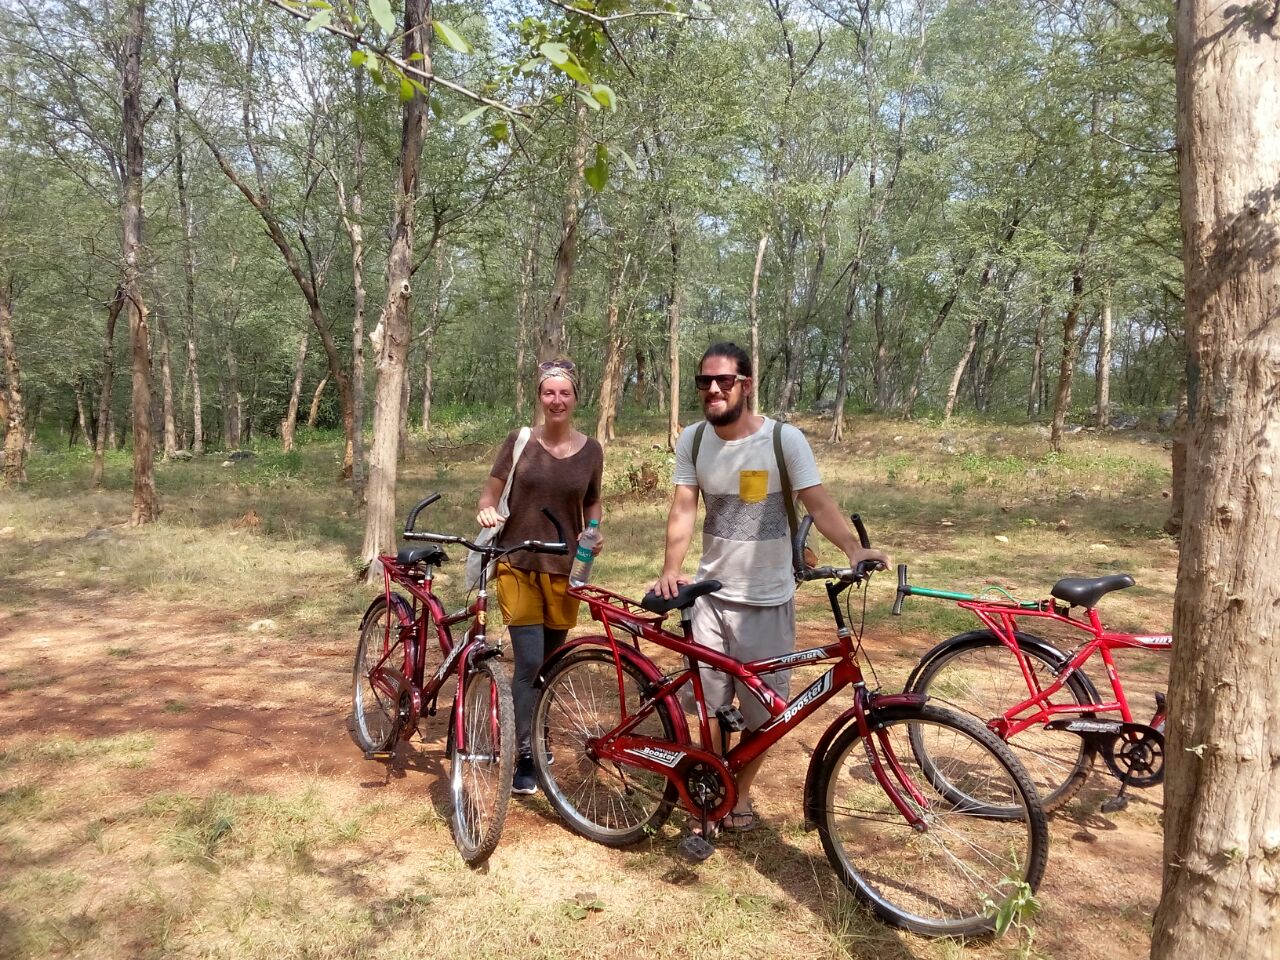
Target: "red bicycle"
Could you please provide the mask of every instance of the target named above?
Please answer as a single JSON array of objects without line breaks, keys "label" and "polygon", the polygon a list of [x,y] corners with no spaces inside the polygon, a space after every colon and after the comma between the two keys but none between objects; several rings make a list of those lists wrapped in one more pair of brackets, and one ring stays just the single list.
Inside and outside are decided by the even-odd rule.
[{"label": "red bicycle", "polygon": [[[1005,745],[975,720],[928,703],[922,694],[883,694],[868,688],[857,658],[862,642],[847,625],[838,599],[872,571],[801,566],[803,579],[824,579],[838,638],[831,644],[745,664],[700,645],[692,635],[689,609],[697,598],[720,589],[716,580],[689,584],[668,601],[649,593],[640,604],[592,584],[570,591],[586,603],[605,633],[572,639],[544,664],[533,726],[535,766],[548,800],[573,831],[611,847],[632,844],[656,832],[678,804],[703,829],[680,844],[697,858],[711,854],[709,826],[732,810],[737,798],[736,774],[846,687],[853,687],[852,703],[823,733],[809,763],[803,799],[805,827],[819,830],[826,854],[843,883],[887,922],[927,936],[967,936],[990,932],[1000,903],[1038,883],[1045,868],[1048,840],[1046,818],[1029,776]],[[735,707],[708,714],[697,664],[708,664],[737,678],[768,710],[772,719],[750,732]],[[761,679],[767,674],[818,662],[832,667],[787,703]],[[680,656],[681,667],[665,673],[640,648],[641,639]],[[722,753],[711,747],[711,722],[742,737]],[[696,740],[676,696],[691,686],[696,714]],[[669,610],[680,610],[680,633],[665,630],[661,624]],[[801,557],[812,520],[804,518],[793,546]],[[868,542],[860,520],[854,517],[864,544]]]},{"label": "red bicycle", "polygon": [[[489,593],[483,583],[467,607],[448,615],[432,589],[434,570],[448,559],[440,544],[458,544],[483,555],[488,570],[497,558],[521,550],[558,554],[568,552],[561,527],[545,509],[560,542],[528,541],[513,545],[478,544],[461,537],[414,530],[419,512],[440,498],[438,492],[417,503],[408,516],[403,533],[405,540],[430,542],[431,546],[402,548],[396,556],[379,556],[384,573],[384,595],[373,601],[362,618],[353,674],[353,726],[356,739],[368,759],[390,759],[399,740],[409,740],[418,729],[419,717],[436,715],[438,695],[451,677],[457,680],[446,745],[450,764],[451,832],[464,862],[479,865],[493,852],[499,840],[511,791],[515,746],[514,715],[509,679],[497,660],[502,644],[490,642],[486,632]],[[461,641],[454,643],[452,629],[468,623]],[[392,589],[393,582],[408,592],[410,599]]]},{"label": "red bicycle", "polygon": [[[1135,722],[1112,652],[1118,648],[1170,652],[1173,640],[1169,634],[1136,634],[1111,632],[1103,624],[1095,606],[1108,593],[1135,585],[1127,573],[1091,579],[1059,579],[1045,600],[1021,601],[996,588],[997,596],[960,593],[910,585],[905,564],[898,567],[898,588],[892,612],[897,616],[907,595],[948,599],[977,616],[984,628],[953,637],[928,650],[907,680],[904,691],[929,696],[981,718],[992,732],[1012,747],[1037,784],[1045,810],[1052,811],[1070,800],[1083,785],[1098,753],[1121,786],[1118,794],[1102,805],[1107,813],[1125,807],[1127,787],[1148,788],[1163,782],[1164,762],[1165,695],[1155,694],[1155,712],[1148,723]],[[1042,638],[1019,628],[1023,617],[1060,623],[1088,635],[1076,649],[1066,653]],[[1096,652],[1102,658],[1113,696],[1105,700],[1082,668]],[[1085,615],[1071,615],[1078,606]],[[1099,715],[1118,714],[1118,719]]]}]

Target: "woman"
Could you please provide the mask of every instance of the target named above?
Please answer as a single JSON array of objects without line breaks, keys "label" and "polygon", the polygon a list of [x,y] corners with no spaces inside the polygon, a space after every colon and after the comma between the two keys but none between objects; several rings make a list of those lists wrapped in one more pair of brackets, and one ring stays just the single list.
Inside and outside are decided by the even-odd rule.
[{"label": "woman", "polygon": [[[602,518],[600,495],[603,455],[600,445],[572,427],[572,415],[578,401],[578,386],[573,363],[563,359],[543,362],[538,369],[538,398],[544,423],[535,428],[516,464],[508,503],[510,510],[500,540],[508,544],[528,539],[553,540],[556,534],[541,510],[546,507],[560,523],[570,544],[575,542],[588,521]],[[565,556],[515,552],[498,565],[496,573],[498,600],[511,637],[515,661],[513,693],[519,754],[513,781],[513,794],[534,794],[537,789],[532,757],[531,734],[535,677],[545,658],[561,643],[577,619],[578,601],[567,594],[573,549]],[[497,509],[511,466],[518,430],[505,439],[479,501],[477,521],[486,528],[504,522]],[[597,554],[603,543],[602,537],[594,549]]]}]

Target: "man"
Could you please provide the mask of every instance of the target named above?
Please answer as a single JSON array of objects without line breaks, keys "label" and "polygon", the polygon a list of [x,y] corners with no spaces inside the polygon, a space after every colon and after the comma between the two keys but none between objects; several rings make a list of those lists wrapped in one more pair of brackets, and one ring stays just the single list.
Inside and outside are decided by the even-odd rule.
[{"label": "man", "polygon": [[[676,446],[675,489],[668,519],[664,565],[654,590],[668,599],[689,579],[679,574],[692,538],[700,491],[706,503],[702,553],[696,578],[720,580],[722,589],[697,601],[691,611],[696,640],[738,660],[749,661],[787,654],[795,648],[794,581],[791,557],[791,533],[774,440],[775,421],[751,413],[748,401],[754,388],[751,360],[735,343],[712,344],[701,360],[695,384],[703,403],[706,424],[693,424],[683,431]],[[782,432],[782,451],[791,487],[823,535],[847,554],[851,567],[862,561],[890,562],[882,551],[863,549],[835,502],[822,486],[813,453],[799,428],[777,425]],[[758,822],[750,800],[751,787],[763,757],[741,769],[738,802],[720,826],[731,831],[753,830]],[[702,681],[709,711],[733,704],[736,683],[724,673],[703,666]],[[751,730],[769,720],[768,710],[742,686],[738,689],[739,708]],[[764,677],[784,700],[789,699],[789,671]],[[720,725],[712,724],[713,748],[719,749]]]}]

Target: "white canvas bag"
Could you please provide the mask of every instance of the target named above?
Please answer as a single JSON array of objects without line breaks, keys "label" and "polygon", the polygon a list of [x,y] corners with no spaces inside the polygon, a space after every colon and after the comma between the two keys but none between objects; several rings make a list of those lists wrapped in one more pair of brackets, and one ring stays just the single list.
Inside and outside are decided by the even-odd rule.
[{"label": "white canvas bag", "polygon": [[[517,463],[531,436],[531,429],[527,426],[522,428],[515,442],[512,457],[512,462],[501,497],[496,505],[496,511],[504,519],[497,526],[482,528],[474,539],[477,544],[487,545],[497,540],[505,527],[505,520],[509,515],[509,499]],[[465,567],[466,590],[470,591],[478,589],[483,582],[487,582],[492,574],[492,570],[485,570],[482,554],[472,551],[468,555]]]}]

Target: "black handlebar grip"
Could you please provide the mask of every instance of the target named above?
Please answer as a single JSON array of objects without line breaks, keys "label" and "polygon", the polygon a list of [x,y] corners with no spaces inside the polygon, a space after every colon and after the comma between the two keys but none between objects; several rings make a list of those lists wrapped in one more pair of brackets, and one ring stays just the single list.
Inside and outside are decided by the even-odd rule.
[{"label": "black handlebar grip", "polygon": [[813,517],[807,513],[801,520],[795,537],[792,542],[793,558],[793,570],[798,574],[803,574],[807,568],[804,556],[804,550],[808,535],[813,523]]},{"label": "black handlebar grip", "polygon": [[564,548],[560,553],[563,554],[568,552],[568,544],[566,540],[563,528],[560,523],[547,507],[544,506],[541,511],[551,523],[556,531],[558,541],[562,544]]},{"label": "black handlebar grip", "polygon": [[871,543],[865,526],[859,514],[851,514],[851,520],[856,531],[859,537],[860,543],[863,549],[870,549]]},{"label": "black handlebar grip", "polygon": [[907,582],[907,565],[904,563],[897,565],[898,583],[895,599],[891,612],[895,616],[900,616],[902,609],[904,599],[908,594],[909,588]]},{"label": "black handlebar grip", "polygon": [[412,532],[418,515],[423,509],[432,504],[441,498],[441,494],[437,492],[431,494],[414,506],[407,517],[404,529],[405,533]]}]

